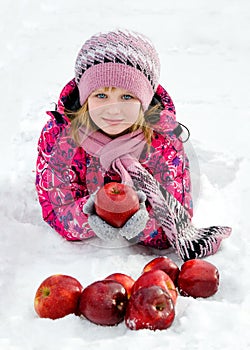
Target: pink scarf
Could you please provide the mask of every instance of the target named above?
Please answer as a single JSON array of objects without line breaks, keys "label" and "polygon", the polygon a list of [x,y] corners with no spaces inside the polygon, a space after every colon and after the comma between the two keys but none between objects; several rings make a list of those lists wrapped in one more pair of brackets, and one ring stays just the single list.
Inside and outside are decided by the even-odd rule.
[{"label": "pink scarf", "polygon": [[107,170],[112,169],[120,175],[122,182],[133,187],[137,190],[141,190],[145,193],[152,208],[152,213],[150,213],[161,225],[167,236],[171,244],[177,251],[183,260],[187,260],[193,258],[200,258],[207,255],[213,254],[218,250],[221,240],[229,236],[231,232],[231,228],[213,226],[208,228],[200,229],[195,228],[191,222],[191,218],[188,212],[175,197],[165,190],[145,168],[140,164],[139,159],[144,147],[146,143],[143,132],[140,129],[132,133],[126,134],[113,139],[98,131],[87,133],[85,128],[81,128],[80,132],[82,137],[81,145],[86,152],[93,156],[99,157],[102,167]]},{"label": "pink scarf", "polygon": [[116,138],[112,139],[106,135],[102,133],[97,131],[87,134],[85,129],[81,128],[81,133],[83,138],[81,144],[84,150],[91,155],[98,157],[103,168],[108,171],[110,168],[119,174],[121,178],[123,183],[133,187],[133,181],[127,169],[130,166],[135,162],[139,164],[138,160],[146,143],[143,132],[140,129],[130,134],[126,134]]}]

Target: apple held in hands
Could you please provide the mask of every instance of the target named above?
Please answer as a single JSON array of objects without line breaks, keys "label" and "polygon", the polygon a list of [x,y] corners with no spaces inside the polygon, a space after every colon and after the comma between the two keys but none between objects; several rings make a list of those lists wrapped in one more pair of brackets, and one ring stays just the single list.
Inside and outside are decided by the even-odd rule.
[{"label": "apple held in hands", "polygon": [[141,288],[131,295],[128,304],[125,316],[125,322],[126,326],[132,330],[146,329],[155,330],[161,330],[169,328],[173,322],[175,317],[175,312],[174,305],[172,299],[167,291],[158,286],[154,286],[144,287]]},{"label": "apple held in hands", "polygon": [[137,194],[132,187],[119,183],[115,182],[111,182],[106,184],[101,188],[97,192],[95,198],[95,209],[97,214],[110,225],[118,228],[123,226],[129,218],[139,210],[139,200]]},{"label": "apple held in hands", "polygon": [[83,288],[78,280],[70,276],[59,274],[53,275],[44,280],[39,287],[36,292],[34,300],[34,308],[38,315],[42,318],[58,319],[72,313],[77,313],[78,304],[79,300]]},{"label": "apple held in hands", "polygon": [[85,317],[90,321],[99,325],[108,326],[113,326],[118,324],[123,321],[125,313],[128,300],[127,294],[125,289],[122,284],[116,281],[112,280],[100,280],[102,281],[97,281],[91,284],[84,289],[81,295],[79,305],[79,314]]},{"label": "apple held in hands", "polygon": [[178,277],[180,271],[178,266],[169,258],[161,256],[162,257],[157,257],[152,260],[144,266],[143,271],[144,272],[146,272],[152,270],[161,270],[168,274],[170,278],[171,278],[175,285],[177,285],[177,281]]},{"label": "apple held in hands", "polygon": [[122,284],[123,286],[126,290],[128,297],[129,298],[131,294],[131,291],[135,281],[134,280],[131,276],[121,273],[114,273],[104,278],[107,280],[114,280]]},{"label": "apple held in hands", "polygon": [[143,287],[149,287],[155,285],[156,285],[167,291],[170,295],[172,299],[174,304],[176,304],[178,293],[174,284],[172,280],[164,271],[160,270],[149,270],[151,271],[144,272],[135,282],[133,286],[131,294],[133,295],[136,291]]},{"label": "apple held in hands", "polygon": [[205,298],[213,295],[217,292],[219,285],[219,273],[217,268],[212,264],[206,261],[197,259],[187,260],[181,267],[181,270],[179,274],[178,281],[178,287],[180,294],[184,296],[201,297]]}]

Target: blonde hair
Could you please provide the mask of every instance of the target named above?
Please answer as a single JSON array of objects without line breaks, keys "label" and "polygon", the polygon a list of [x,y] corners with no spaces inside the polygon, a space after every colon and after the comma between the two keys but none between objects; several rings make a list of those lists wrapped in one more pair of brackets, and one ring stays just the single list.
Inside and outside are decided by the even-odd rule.
[{"label": "blonde hair", "polygon": [[[87,101],[76,111],[72,111],[65,109],[65,113],[67,117],[71,120],[71,134],[75,142],[79,145],[80,143],[79,135],[79,131],[82,126],[86,127],[87,130],[92,131],[97,130],[97,128],[90,117],[88,110],[88,103]],[[152,115],[155,115],[156,111],[160,111],[158,104],[148,110],[144,113],[140,107],[140,109],[138,117],[136,121],[132,126],[127,129],[127,133],[133,132],[141,128],[144,134],[148,147],[151,144],[153,135],[153,130],[149,123],[145,121]]]}]

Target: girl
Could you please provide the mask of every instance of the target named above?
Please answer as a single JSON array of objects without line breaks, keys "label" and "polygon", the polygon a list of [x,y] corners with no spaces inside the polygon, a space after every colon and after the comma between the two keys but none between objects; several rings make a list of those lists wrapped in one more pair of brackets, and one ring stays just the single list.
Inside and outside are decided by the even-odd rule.
[{"label": "girl", "polygon": [[[202,257],[216,253],[222,240],[230,234],[232,228],[215,226],[204,229],[196,229],[192,224],[192,204],[189,165],[180,136],[181,128],[175,119],[175,108],[169,95],[159,83],[160,64],[157,53],[151,42],[144,36],[136,32],[118,30],[95,35],[85,42],[77,57],[75,67],[75,78],[66,85],[61,93],[56,111],[48,112],[50,119],[43,129],[39,140],[38,149],[36,186],[44,220],[61,235],[68,240],[81,240],[96,236],[106,240],[122,236],[124,239],[161,249],[172,246],[183,260]],[[120,230],[111,226],[95,214],[94,205],[95,192],[107,182],[121,182],[134,187],[137,191],[141,207]]]}]

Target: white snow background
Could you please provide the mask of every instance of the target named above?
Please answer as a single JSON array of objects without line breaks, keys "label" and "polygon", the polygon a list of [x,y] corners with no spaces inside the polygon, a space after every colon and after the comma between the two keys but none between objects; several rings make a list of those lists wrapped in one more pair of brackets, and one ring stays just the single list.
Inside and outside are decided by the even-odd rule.
[{"label": "white snow background", "polygon": [[[249,78],[250,44],[250,1],[242,0],[141,1],[127,0],[94,1],[66,0],[2,0],[0,8],[0,71],[1,117],[0,221],[1,225],[0,260],[0,350],[81,349],[175,349],[180,350],[211,349],[244,350],[250,348],[250,304],[249,247],[250,149],[249,142],[250,120]],[[162,331],[131,331],[122,323],[115,327],[101,327],[73,315],[55,321],[38,318],[33,307],[34,295],[40,283],[48,276],[58,273],[74,276],[85,286],[114,272],[122,272],[137,278],[145,264],[158,255],[168,255],[181,267],[181,262],[172,250],[159,252],[137,246],[116,249],[98,247],[88,242],[77,244],[66,242],[43,221],[34,186],[35,177],[36,147],[40,132],[48,117],[44,111],[52,109],[63,86],[73,77],[75,58],[83,42],[96,32],[117,27],[127,28],[143,32],[151,38],[160,54],[162,69],[160,82],[168,91],[175,103],[178,121],[188,126],[191,132],[191,144],[194,150],[193,174],[196,179],[193,185],[196,192],[194,222],[199,227],[218,224],[232,226],[233,230],[231,237],[224,241],[218,253],[205,259],[218,267],[220,274],[220,289],[214,296],[207,299],[178,297],[175,321],[169,329]]]}]

